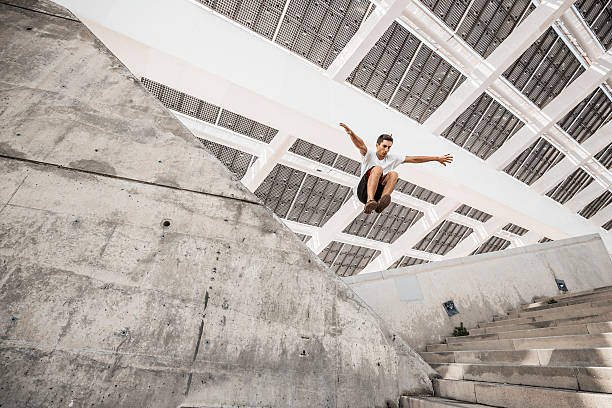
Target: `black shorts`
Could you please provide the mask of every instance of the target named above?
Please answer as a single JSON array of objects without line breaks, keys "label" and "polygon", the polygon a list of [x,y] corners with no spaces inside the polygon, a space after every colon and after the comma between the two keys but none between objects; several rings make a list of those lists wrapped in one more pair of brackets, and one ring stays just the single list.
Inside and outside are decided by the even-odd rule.
[{"label": "black shorts", "polygon": [[[358,185],[357,192],[357,196],[360,201],[365,204],[367,201],[367,187],[369,174],[373,167],[372,167],[364,174],[360,181]],[[374,200],[379,201],[382,195],[384,185],[380,183],[383,181],[384,177],[380,177],[378,185],[375,193]]]}]

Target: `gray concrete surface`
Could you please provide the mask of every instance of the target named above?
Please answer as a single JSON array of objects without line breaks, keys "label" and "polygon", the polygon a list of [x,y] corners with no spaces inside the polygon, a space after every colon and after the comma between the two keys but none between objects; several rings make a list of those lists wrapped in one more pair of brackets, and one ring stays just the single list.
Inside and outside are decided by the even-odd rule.
[{"label": "gray concrete surface", "polygon": [[122,407],[235,407],[355,407],[396,406],[402,394],[430,393],[433,370],[362,301],[286,228],[173,118],[90,32],[68,12],[46,1],[6,0],[0,3],[0,236],[0,406],[5,407],[103,406]]},{"label": "gray concrete surface", "polygon": [[[424,350],[426,345],[443,342],[444,337],[452,335],[453,329],[463,322],[466,328],[476,327],[479,322],[491,322],[495,315],[503,315],[510,310],[531,302],[533,298],[559,295],[555,279],[563,279],[572,293],[612,284],[612,262],[600,237],[596,234],[591,235],[456,259],[343,278],[379,315],[397,329],[404,339],[417,350]],[[450,318],[441,304],[452,299],[460,313]],[[563,312],[573,306],[558,307],[558,314],[566,315],[585,316],[581,311]],[[550,310],[548,320],[554,320],[556,311]],[[525,318],[515,323],[525,323],[535,319]],[[481,326],[493,326],[502,322],[492,322]]]}]

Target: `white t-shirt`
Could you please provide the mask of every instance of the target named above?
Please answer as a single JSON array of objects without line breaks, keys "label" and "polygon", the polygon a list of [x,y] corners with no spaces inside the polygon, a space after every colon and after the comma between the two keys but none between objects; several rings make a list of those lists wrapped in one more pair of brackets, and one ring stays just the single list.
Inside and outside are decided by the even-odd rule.
[{"label": "white t-shirt", "polygon": [[[380,166],[383,170],[383,176],[393,170],[398,166],[404,162],[405,157],[388,153],[382,160],[378,159],[377,155],[375,150],[368,149],[366,153],[362,158],[360,180],[366,172],[371,168],[375,166]],[[355,195],[357,195],[357,191],[358,183],[353,190]]]}]

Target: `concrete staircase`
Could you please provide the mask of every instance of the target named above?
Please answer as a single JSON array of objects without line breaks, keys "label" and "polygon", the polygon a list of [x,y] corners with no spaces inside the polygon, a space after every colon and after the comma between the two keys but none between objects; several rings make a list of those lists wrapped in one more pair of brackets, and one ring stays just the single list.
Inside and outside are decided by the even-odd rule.
[{"label": "concrete staircase", "polygon": [[536,300],[504,315],[494,317],[492,322],[478,324],[477,328],[469,329],[469,336],[446,338],[446,344],[428,345],[422,356],[439,374],[440,378],[434,380],[435,397],[401,397],[400,408],[417,408],[480,407],[486,406],[516,408],[612,408],[612,286]]}]

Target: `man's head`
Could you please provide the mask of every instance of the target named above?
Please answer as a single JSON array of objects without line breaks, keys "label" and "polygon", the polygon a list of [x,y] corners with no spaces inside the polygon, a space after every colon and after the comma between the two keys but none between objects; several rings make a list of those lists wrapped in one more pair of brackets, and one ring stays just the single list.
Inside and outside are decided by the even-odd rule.
[{"label": "man's head", "polygon": [[393,143],[393,139],[391,135],[387,134],[383,134],[379,136],[377,140],[376,145],[377,156],[382,159],[383,158],[387,155]]}]

